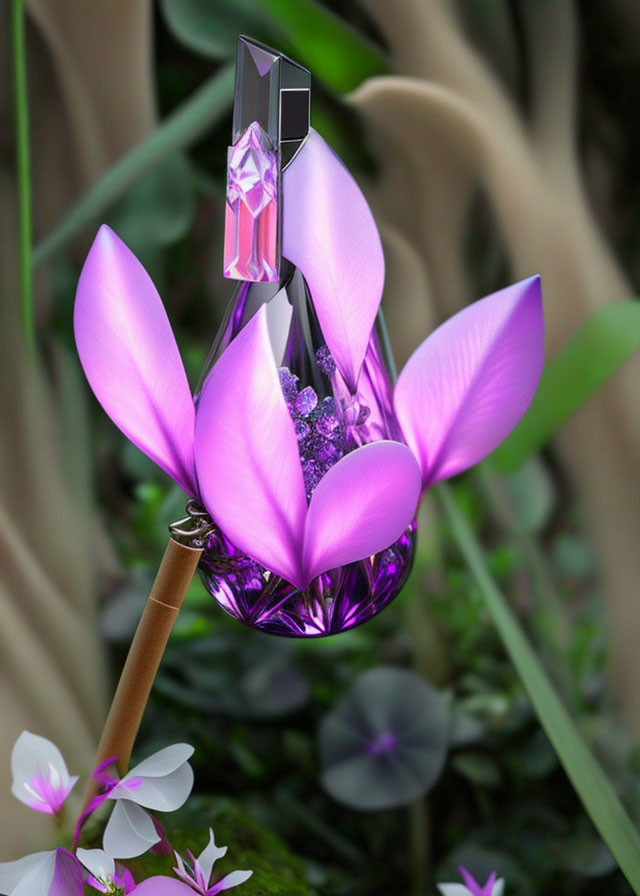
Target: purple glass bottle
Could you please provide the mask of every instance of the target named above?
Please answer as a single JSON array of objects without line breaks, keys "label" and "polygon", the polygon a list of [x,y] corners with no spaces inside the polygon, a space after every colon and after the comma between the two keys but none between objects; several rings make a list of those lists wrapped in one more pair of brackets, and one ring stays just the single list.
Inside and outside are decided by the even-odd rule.
[{"label": "purple glass bottle", "polygon": [[[403,440],[393,412],[390,365],[374,328],[354,393],[348,388],[325,344],[309,290],[301,271],[281,256],[281,173],[297,154],[309,131],[310,72],[269,48],[243,37],[238,40],[232,146],[229,152],[224,276],[240,280],[213,348],[203,377],[238,333],[262,305],[267,305],[267,320],[283,393],[295,428],[308,500],[323,475],[343,456],[362,445],[384,439]],[[321,574],[303,592],[241,553],[215,525],[208,533],[200,566],[205,587],[223,609],[247,625],[278,635],[301,637],[323,636],[346,630],[371,618],[394,598],[408,578],[414,554],[415,523],[393,545],[371,557]]]},{"label": "purple glass bottle", "polygon": [[[282,260],[283,278],[279,284],[243,282],[239,285],[211,355],[209,367],[262,304],[266,302],[274,349],[281,360],[280,382],[295,427],[308,497],[326,471],[343,456],[363,444],[382,439],[401,439],[391,404],[391,378],[379,335],[373,331],[355,394],[347,388],[322,338],[309,292],[301,272]],[[312,637],[336,633],[361,624],[379,612],[397,595],[408,577],[414,556],[415,523],[392,545],[373,557],[321,574],[304,593],[237,551],[217,528],[209,534],[200,565],[205,588],[226,612],[248,625],[275,634],[298,637]]]}]

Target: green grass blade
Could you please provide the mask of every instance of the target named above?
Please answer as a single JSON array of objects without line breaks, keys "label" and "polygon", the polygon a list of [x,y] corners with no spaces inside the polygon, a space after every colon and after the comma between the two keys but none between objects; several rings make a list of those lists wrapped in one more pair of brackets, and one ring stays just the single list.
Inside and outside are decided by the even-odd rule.
[{"label": "green grass blade", "polygon": [[20,286],[23,328],[28,355],[33,362],[36,355],[36,341],[33,299],[32,264],[32,226],[30,156],[28,110],[24,0],[12,0],[12,37],[15,103],[17,180],[18,189],[19,255]]},{"label": "green grass blade", "polygon": [[388,73],[389,64],[383,52],[344,20],[315,0],[259,0],[260,4],[276,25],[280,27],[286,36],[288,44],[287,49],[296,60],[311,70],[314,76],[339,93],[346,93],[354,89],[368,77]]},{"label": "green grass blade", "polygon": [[551,682],[504,597],[492,579],[482,552],[469,525],[460,511],[448,486],[440,484],[435,488],[445,508],[457,543],[478,585],[508,654],[521,679],[539,719],[585,809],[636,894],[640,894],[640,839],[636,830],[604,772],[589,750],[564,706],[558,697]]},{"label": "green grass blade", "polygon": [[32,258],[33,265],[37,266],[57,253],[85,227],[95,221],[142,176],[177,150],[187,147],[221,119],[232,104],[234,77],[233,66],[227,65],[219,71],[164,121],[146,138],[139,143],[91,186],[55,228],[35,247]]},{"label": "green grass blade", "polygon": [[626,300],[603,307],[593,312],[567,342],[560,354],[546,366],[533,402],[522,420],[510,435],[491,456],[491,463],[502,472],[514,472],[534,453],[546,443],[563,423],[597,391],[640,346],[640,301]]}]

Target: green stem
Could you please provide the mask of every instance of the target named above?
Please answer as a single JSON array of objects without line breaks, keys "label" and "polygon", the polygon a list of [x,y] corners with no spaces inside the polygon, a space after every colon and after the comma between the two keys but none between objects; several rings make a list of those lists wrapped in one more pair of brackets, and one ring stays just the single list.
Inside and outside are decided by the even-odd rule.
[{"label": "green stem", "polygon": [[640,896],[640,840],[637,832],[604,772],[589,750],[564,706],[558,697],[550,680],[502,593],[491,578],[482,550],[465,518],[457,506],[450,488],[441,482],[436,490],[449,518],[454,538],[471,571],[482,594],[506,649],[523,683],[540,722],[584,807],[635,893]]},{"label": "green stem", "polygon": [[19,262],[21,303],[24,334],[29,358],[35,360],[36,350],[31,259],[32,245],[31,194],[29,131],[26,62],[24,0],[12,0],[12,30],[15,100],[16,145],[19,219]]},{"label": "green stem", "polygon": [[104,214],[140,177],[160,163],[172,153],[189,146],[222,118],[232,102],[234,78],[233,66],[227,65],[217,72],[149,135],[126,154],[92,185],[47,236],[35,246],[33,254],[34,268],[49,259],[67,245],[81,230]]}]

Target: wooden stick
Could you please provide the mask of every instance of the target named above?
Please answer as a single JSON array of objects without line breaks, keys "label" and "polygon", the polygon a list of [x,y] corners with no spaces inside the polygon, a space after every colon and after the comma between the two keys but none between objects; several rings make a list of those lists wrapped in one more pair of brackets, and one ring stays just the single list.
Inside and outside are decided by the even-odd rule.
[{"label": "wooden stick", "polygon": [[[110,708],[97,751],[94,766],[111,757],[118,757],[118,770],[123,776],[128,768],[133,747],[152,686],[174,623],[196,570],[203,549],[185,546],[170,538],[155,580],[136,631]],[[84,808],[97,791],[97,783],[91,779],[84,796]]]}]

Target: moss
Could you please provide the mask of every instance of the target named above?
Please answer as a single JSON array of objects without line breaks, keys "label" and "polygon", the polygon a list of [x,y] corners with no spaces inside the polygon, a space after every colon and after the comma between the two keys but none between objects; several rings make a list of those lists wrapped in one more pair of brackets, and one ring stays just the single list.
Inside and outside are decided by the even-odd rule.
[{"label": "moss", "polygon": [[[254,872],[251,878],[238,889],[238,896],[311,896],[306,882],[303,863],[291,853],[281,838],[259,825],[239,806],[229,801],[193,796],[184,808],[163,819],[172,847],[183,856],[188,848],[198,855],[208,842],[208,828],[213,827],[217,844],[229,847],[227,855],[215,864],[214,879],[236,869],[250,869]],[[148,855],[127,863],[137,881],[155,874],[172,874],[173,857]]]}]

